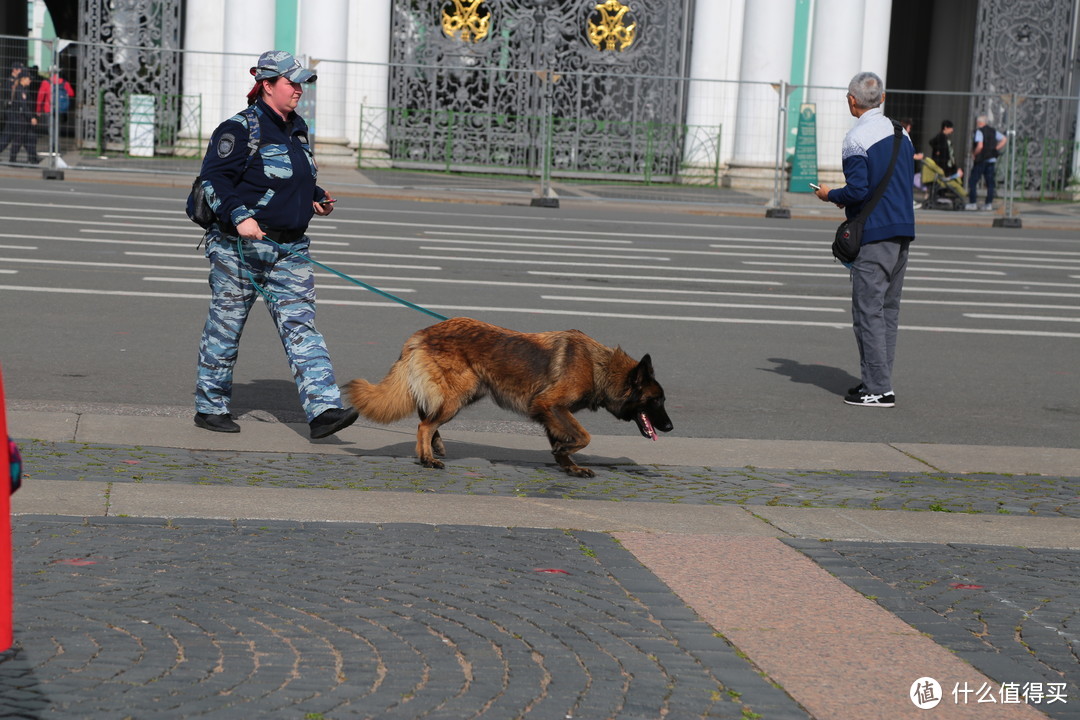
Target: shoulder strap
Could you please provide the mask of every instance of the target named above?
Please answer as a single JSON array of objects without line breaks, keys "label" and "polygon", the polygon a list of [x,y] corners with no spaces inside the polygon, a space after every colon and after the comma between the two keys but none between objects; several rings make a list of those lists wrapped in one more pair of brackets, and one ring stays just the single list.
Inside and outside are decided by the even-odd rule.
[{"label": "shoulder strap", "polygon": [[248,159],[258,151],[261,139],[261,125],[259,120],[258,113],[254,105],[250,105],[239,113],[247,119],[248,139]]},{"label": "shoulder strap", "polygon": [[884,194],[895,167],[903,134],[903,128],[898,122],[890,119],[894,127],[894,141],[890,163],[884,175],[874,191],[871,197],[861,209],[858,217],[864,220],[871,213],[878,202]]}]

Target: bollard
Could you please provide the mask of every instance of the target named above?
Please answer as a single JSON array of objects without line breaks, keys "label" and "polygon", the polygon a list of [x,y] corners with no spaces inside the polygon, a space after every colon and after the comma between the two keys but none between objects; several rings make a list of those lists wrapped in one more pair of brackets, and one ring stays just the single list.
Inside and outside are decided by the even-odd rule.
[{"label": "bollard", "polygon": [[8,650],[13,644],[13,591],[10,504],[11,489],[9,475],[12,459],[9,452],[8,432],[6,418],[6,405],[4,400],[2,372],[0,372],[0,652]]}]

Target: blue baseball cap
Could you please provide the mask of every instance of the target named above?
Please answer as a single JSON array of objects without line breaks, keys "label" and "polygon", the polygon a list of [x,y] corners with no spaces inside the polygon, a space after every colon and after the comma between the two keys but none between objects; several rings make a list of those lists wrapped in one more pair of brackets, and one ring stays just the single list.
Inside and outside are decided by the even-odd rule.
[{"label": "blue baseball cap", "polygon": [[282,76],[293,82],[299,83],[316,82],[317,74],[311,70],[302,67],[292,54],[286,51],[276,50],[264,52],[259,58],[257,66],[250,68],[250,73],[258,80],[270,79]]}]

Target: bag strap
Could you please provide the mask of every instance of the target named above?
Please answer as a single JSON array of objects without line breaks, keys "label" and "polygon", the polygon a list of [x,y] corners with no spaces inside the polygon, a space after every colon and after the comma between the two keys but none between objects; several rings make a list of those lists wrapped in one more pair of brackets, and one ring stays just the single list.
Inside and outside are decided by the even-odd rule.
[{"label": "bag strap", "polygon": [[878,202],[884,194],[889,181],[893,173],[897,161],[903,133],[903,129],[901,125],[894,120],[890,120],[894,127],[894,141],[890,163],[885,174],[875,189],[871,197],[861,209],[857,217],[860,220],[865,220],[870,214]]},{"label": "bag strap", "polygon": [[[259,120],[258,113],[254,105],[250,105],[239,113],[246,119],[248,132],[248,139],[247,143],[248,153],[245,158],[244,165],[241,175],[246,172],[250,164],[252,156],[258,152],[261,140],[261,125]],[[195,178],[193,185],[193,192],[196,186],[201,186],[202,178],[201,174]]]},{"label": "bag strap", "polygon": [[245,160],[245,170],[247,169],[251,156],[258,152],[261,139],[261,125],[259,120],[258,113],[254,105],[250,105],[240,113],[247,119],[248,139],[247,145],[248,149],[248,154]]}]

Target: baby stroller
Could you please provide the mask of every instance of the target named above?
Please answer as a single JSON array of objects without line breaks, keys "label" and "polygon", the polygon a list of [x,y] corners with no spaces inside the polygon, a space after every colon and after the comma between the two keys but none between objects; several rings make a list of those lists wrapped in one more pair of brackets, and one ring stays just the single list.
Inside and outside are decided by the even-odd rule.
[{"label": "baby stroller", "polygon": [[946,176],[941,167],[928,157],[924,157],[922,164],[921,178],[927,189],[928,195],[922,205],[923,209],[956,210],[964,210],[967,200],[965,188],[958,176]]}]

